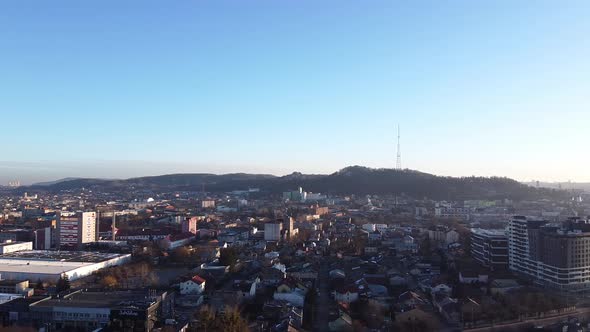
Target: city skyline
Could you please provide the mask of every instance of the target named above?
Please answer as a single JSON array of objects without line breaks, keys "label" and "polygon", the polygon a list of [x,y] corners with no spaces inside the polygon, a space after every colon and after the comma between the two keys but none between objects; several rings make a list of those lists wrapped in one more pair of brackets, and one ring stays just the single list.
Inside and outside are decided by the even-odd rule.
[{"label": "city skyline", "polygon": [[504,176],[523,181],[590,182],[585,166],[590,160],[583,152],[589,104],[590,74],[587,15],[590,5],[582,1],[569,1],[567,6],[548,1],[531,4],[506,1],[485,4],[469,2],[403,4],[380,1],[370,3],[297,1],[293,2],[254,1],[177,2],[173,5],[147,1],[85,3],[63,1],[37,4],[35,12],[22,2],[0,4],[1,62],[0,105],[3,138],[6,147],[0,159],[0,185],[16,179],[24,184],[70,177],[124,178],[184,172],[228,173],[233,172],[288,174],[294,171],[327,174],[352,164],[378,168],[396,168],[397,124],[401,125],[403,167],[439,175],[460,176]]}]

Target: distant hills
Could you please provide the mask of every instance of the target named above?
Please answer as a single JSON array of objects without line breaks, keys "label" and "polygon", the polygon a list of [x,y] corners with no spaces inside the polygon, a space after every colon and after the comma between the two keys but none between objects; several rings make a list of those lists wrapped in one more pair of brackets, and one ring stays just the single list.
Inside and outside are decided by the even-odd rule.
[{"label": "distant hills", "polygon": [[32,186],[49,186],[57,184],[63,182],[75,180],[79,179],[81,178],[69,177],[67,178],[65,178],[57,180],[44,182],[41,182],[33,184]]},{"label": "distant hills", "polygon": [[240,173],[219,175],[198,173],[194,174],[175,174],[134,178],[122,180],[84,179],[68,179],[29,186],[27,190],[58,191],[84,188],[109,192],[145,190],[158,192],[173,191],[200,191],[204,189],[209,192],[223,192],[253,188],[259,188],[263,191],[277,194],[283,191],[295,190],[301,186],[307,191],[335,194],[403,194],[417,198],[425,197],[438,200],[499,199],[525,200],[546,198],[551,199],[563,199],[569,197],[566,191],[547,188],[535,188],[508,178],[498,177],[443,177],[411,170],[375,169],[358,166],[352,166],[328,175],[310,175],[295,173],[280,177],[266,174],[250,174]]}]

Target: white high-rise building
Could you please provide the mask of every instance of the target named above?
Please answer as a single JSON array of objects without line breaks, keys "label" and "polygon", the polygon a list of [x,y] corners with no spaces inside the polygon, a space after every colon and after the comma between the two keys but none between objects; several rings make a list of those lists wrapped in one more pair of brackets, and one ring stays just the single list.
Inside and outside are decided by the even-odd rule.
[{"label": "white high-rise building", "polygon": [[97,236],[96,229],[97,223],[96,212],[83,212],[81,220],[80,239],[80,243],[86,243],[93,242],[97,240]]},{"label": "white high-rise building", "polygon": [[509,221],[507,230],[508,238],[509,269],[515,272],[527,275],[536,279],[538,271],[535,254],[531,255],[531,243],[535,248],[535,238],[533,230],[536,230],[545,223],[545,221],[532,219],[530,217],[520,216],[514,216]]}]

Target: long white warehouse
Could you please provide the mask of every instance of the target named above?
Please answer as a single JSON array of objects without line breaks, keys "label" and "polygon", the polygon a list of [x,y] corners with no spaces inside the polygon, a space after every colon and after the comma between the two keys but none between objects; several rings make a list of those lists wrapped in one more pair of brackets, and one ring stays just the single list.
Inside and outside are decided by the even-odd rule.
[{"label": "long white warehouse", "polygon": [[85,277],[96,271],[107,267],[119,265],[129,262],[131,259],[131,254],[119,254],[84,252],[75,251],[73,252],[32,250],[21,251],[0,255],[0,275],[2,279],[17,280],[22,280],[26,279],[34,281],[40,280],[50,282],[55,282],[63,275],[67,275],[70,280],[74,280]]}]

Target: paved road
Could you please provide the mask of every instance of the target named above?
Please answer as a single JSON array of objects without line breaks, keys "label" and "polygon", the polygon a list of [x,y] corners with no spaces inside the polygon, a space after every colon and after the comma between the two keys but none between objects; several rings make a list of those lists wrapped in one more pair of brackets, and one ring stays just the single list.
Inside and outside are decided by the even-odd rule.
[{"label": "paved road", "polygon": [[576,317],[579,319],[587,319],[590,315],[590,308],[579,308],[574,312],[568,313],[558,316],[541,319],[533,319],[520,322],[511,323],[507,324],[499,324],[492,327],[485,327],[473,329],[467,329],[463,331],[476,332],[480,332],[501,331],[504,329],[510,329],[523,328],[532,324],[538,326],[542,326],[554,324],[559,322],[570,317]]},{"label": "paved road", "polygon": [[330,297],[329,296],[329,267],[327,262],[323,262],[320,268],[318,276],[318,287],[320,291],[319,297],[317,299],[315,310],[315,320],[313,326],[313,331],[320,331],[318,332],[328,331]]}]

